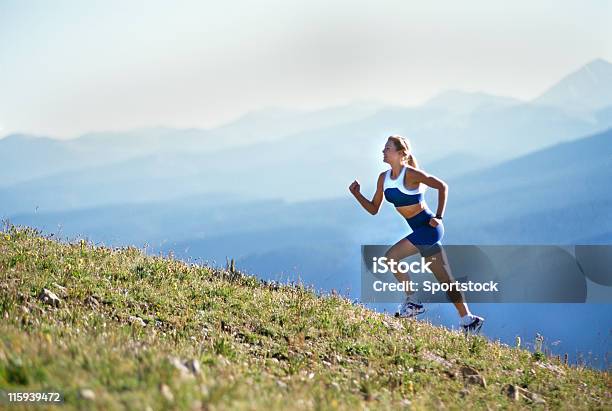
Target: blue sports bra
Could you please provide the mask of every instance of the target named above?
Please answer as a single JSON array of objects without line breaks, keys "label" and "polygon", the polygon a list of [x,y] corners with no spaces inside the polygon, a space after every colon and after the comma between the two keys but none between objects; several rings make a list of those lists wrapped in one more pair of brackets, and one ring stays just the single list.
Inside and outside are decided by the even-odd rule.
[{"label": "blue sports bra", "polygon": [[404,166],[397,179],[391,179],[391,168],[386,172],[383,187],[385,199],[390,202],[396,207],[418,204],[423,200],[424,189],[421,191],[422,184],[419,184],[419,188],[412,190],[406,189],[404,185],[404,179],[406,167]]}]

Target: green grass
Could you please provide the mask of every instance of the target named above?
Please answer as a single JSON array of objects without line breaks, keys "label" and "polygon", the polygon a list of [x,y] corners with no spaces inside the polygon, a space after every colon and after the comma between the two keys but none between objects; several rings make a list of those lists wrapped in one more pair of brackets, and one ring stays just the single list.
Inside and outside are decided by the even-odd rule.
[{"label": "green grass", "polygon": [[[213,410],[292,409],[439,409],[534,408],[528,399],[511,400],[501,389],[508,384],[523,387],[547,401],[539,408],[588,409],[612,409],[609,373],[596,370],[566,366],[550,358],[477,337],[466,338],[460,334],[422,322],[394,319],[353,304],[341,296],[323,296],[301,286],[268,284],[250,276],[181,262],[173,259],[149,256],[134,247],[111,249],[80,241],[69,244],[58,242],[31,228],[8,226],[0,235],[0,388],[9,391],[62,391],[67,402],[61,409],[203,409]],[[187,375],[172,364],[172,357],[200,362],[201,373]],[[468,383],[460,371],[465,365],[475,369],[486,381],[486,387]],[[56,293],[62,300],[58,308],[47,305],[37,298],[44,287]],[[95,392],[95,399],[82,398],[84,388]],[[162,395],[162,384],[168,386],[173,398]],[[21,408],[16,405],[1,405],[11,410]]]}]

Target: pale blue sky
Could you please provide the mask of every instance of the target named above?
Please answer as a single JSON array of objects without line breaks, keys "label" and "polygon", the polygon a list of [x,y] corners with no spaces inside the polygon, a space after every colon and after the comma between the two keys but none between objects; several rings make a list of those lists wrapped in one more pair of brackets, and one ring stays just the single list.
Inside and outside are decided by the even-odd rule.
[{"label": "pale blue sky", "polygon": [[62,1],[0,0],[0,135],[23,132],[70,138],[88,131],[117,130],[160,125],[176,127],[207,127],[226,122],[249,110],[272,106],[318,108],[364,99],[403,105],[415,105],[448,88],[480,91],[526,99],[536,96],[563,76],[598,57],[612,61],[612,7],[610,1],[355,1],[179,1]]}]

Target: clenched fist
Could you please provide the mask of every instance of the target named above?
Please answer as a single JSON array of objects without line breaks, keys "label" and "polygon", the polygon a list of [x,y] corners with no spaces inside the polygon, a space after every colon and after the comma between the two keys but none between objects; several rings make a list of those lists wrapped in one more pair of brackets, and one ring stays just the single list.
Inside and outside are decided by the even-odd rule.
[{"label": "clenched fist", "polygon": [[358,181],[356,180],[355,180],[350,184],[349,189],[349,191],[354,195],[360,193],[360,185]]}]

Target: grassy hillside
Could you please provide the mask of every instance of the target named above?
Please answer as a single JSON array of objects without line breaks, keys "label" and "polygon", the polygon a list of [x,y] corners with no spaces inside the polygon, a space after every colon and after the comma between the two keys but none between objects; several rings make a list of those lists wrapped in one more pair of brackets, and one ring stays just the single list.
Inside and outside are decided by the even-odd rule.
[{"label": "grassy hillside", "polygon": [[[111,249],[81,241],[70,244],[60,243],[30,228],[7,226],[0,234],[0,387],[6,391],[60,390],[65,396],[67,409],[266,409],[399,409],[529,407],[582,409],[611,408],[609,373],[566,366],[553,359],[477,337],[466,338],[461,334],[416,321],[400,320],[366,310],[339,296],[320,296],[303,287],[265,283],[240,273],[187,264],[170,258],[152,257],[135,248]],[[53,292],[58,299],[41,296],[45,289]]]}]

